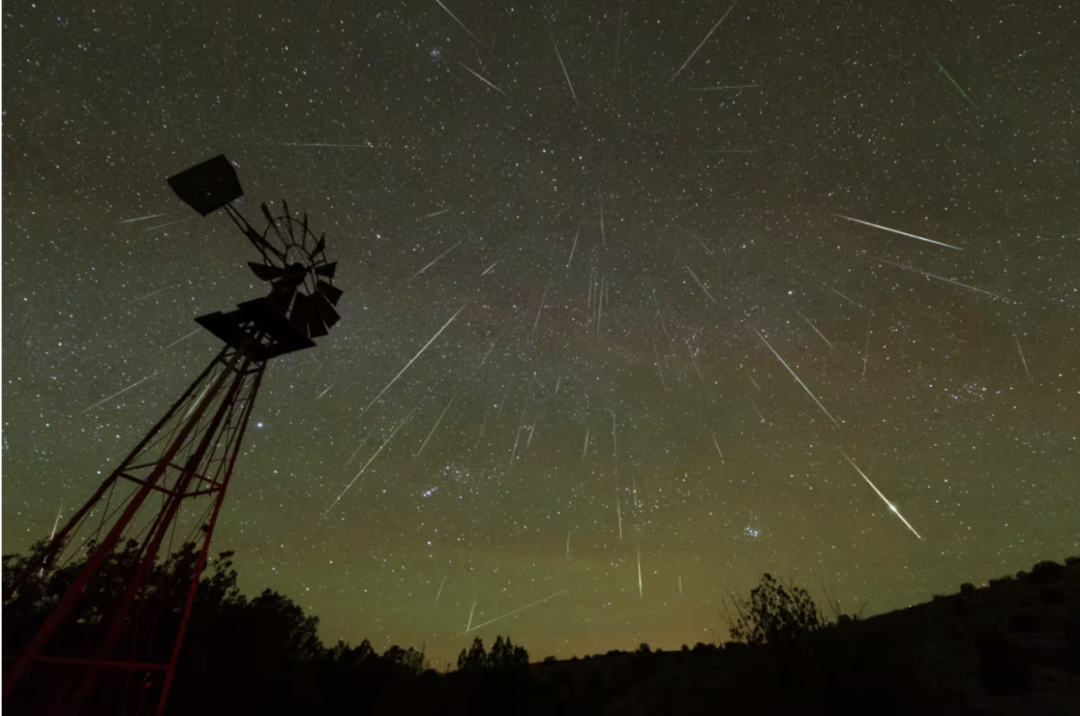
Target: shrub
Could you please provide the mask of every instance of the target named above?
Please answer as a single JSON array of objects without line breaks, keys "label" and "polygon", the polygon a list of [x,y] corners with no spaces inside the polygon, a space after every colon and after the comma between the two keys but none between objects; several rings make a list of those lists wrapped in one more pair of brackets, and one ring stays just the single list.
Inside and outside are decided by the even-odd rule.
[{"label": "shrub", "polygon": [[969,593],[975,591],[976,588],[974,584],[970,583],[964,583],[960,585],[960,593],[963,594]]},{"label": "shrub", "polygon": [[1063,576],[1065,570],[1064,566],[1052,561],[1041,561],[1033,566],[1030,575],[1030,581],[1034,583],[1044,584],[1060,580]]},{"label": "shrub", "polygon": [[805,588],[785,585],[766,573],[758,586],[750,593],[750,599],[732,598],[737,617],[730,627],[731,636],[736,641],[752,645],[798,640],[807,634],[820,630],[828,624],[826,618]]}]

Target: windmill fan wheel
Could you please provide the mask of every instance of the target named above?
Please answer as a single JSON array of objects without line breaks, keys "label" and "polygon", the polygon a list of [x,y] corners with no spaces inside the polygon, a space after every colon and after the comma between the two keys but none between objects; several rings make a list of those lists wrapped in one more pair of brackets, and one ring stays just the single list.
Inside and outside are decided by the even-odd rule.
[{"label": "windmill fan wheel", "polygon": [[343,292],[332,284],[337,262],[328,262],[325,251],[325,234],[317,239],[309,227],[306,213],[299,219],[289,213],[287,203],[282,200],[283,215],[274,217],[265,203],[260,207],[268,223],[261,236],[252,236],[254,229],[249,229],[249,237],[262,254],[262,263],[249,262],[249,267],[258,278],[271,284],[269,300],[273,307],[284,316],[307,337],[314,338],[327,335],[328,329],[341,319],[335,308]]}]

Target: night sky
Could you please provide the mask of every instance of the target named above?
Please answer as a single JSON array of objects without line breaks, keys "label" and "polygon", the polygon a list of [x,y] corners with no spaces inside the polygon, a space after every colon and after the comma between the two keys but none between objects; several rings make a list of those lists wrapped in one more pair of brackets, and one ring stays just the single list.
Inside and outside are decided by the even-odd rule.
[{"label": "night sky", "polygon": [[[255,223],[262,200],[306,212],[338,266],[342,320],[317,347],[270,363],[212,548],[235,550],[243,590],[279,589],[321,618],[324,639],[420,646],[441,666],[475,637],[509,633],[537,659],[727,638],[716,608],[727,590],[747,593],[765,570],[787,576],[872,615],[1080,551],[1080,154],[1077,11],[1066,2],[749,2],[729,2],[528,2],[426,1],[389,3],[6,2],[3,7],[3,548],[10,553],[48,535],[59,508],[69,517],[221,348],[193,319],[266,294],[245,264],[258,256],[221,211],[202,219],[171,192],[165,178],[222,152],[235,164],[246,193],[236,206]],[[327,516],[327,510],[397,425],[420,406]],[[458,316],[368,411],[364,409],[456,312]],[[530,607],[464,636],[472,626]],[[89,412],[86,407],[147,379]]]}]

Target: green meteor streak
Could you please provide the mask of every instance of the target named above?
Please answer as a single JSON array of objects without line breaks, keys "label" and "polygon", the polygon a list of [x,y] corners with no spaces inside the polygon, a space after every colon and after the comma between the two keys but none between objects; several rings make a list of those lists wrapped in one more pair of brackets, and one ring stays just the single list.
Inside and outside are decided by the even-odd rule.
[{"label": "green meteor streak", "polygon": [[930,57],[937,65],[940,70],[956,88],[963,97],[974,107],[976,107],[975,103],[968,96],[960,86],[935,57],[931,56]]}]

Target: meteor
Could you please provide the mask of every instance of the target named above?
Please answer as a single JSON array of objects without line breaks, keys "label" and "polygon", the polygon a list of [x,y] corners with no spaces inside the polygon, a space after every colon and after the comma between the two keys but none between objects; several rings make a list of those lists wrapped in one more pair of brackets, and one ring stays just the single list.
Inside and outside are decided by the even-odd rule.
[{"label": "meteor", "polygon": [[136,303],[145,299],[161,293],[168,290],[174,288],[174,286],[167,286],[162,288],[129,301],[129,303]]},{"label": "meteor", "polygon": [[973,101],[968,97],[964,91],[937,59],[932,56],[930,56],[940,70],[967,101],[971,104],[973,108],[977,108]]},{"label": "meteor", "polygon": [[800,310],[799,314],[806,322],[826,343],[832,350],[835,347],[808,318],[804,315],[803,315]]},{"label": "meteor", "polygon": [[971,286],[961,283],[957,281],[932,274],[870,255],[869,256],[875,260],[930,277],[962,287],[978,292],[983,293],[995,298],[999,298],[1006,301],[1005,297]]},{"label": "meteor", "polygon": [[690,61],[697,53],[717,28],[730,13],[737,3],[738,2],[735,2],[713,27],[698,46],[694,50],[683,64],[672,77],[669,81],[668,85],[680,74]]},{"label": "meteor", "polygon": [[454,19],[470,36],[479,43],[482,44],[476,36],[470,31],[468,27],[451,12],[440,0],[436,0],[436,1],[444,11]]},{"label": "meteor", "polygon": [[574,253],[576,249],[577,244],[581,226],[581,222],[579,219],[579,225],[575,235],[572,247],[567,264],[567,268],[569,268],[571,264]]},{"label": "meteor", "polygon": [[361,412],[361,414],[366,413],[374,403],[378,401],[382,396],[420,356],[441,334],[460,313],[466,307],[467,303],[465,303],[424,346],[368,405]]},{"label": "meteor", "polygon": [[759,84],[746,84],[742,85],[713,86],[690,88],[690,91],[700,91],[723,90],[754,88],[762,87],[765,85]]},{"label": "meteor", "polygon": [[916,537],[922,541],[923,539],[904,517],[900,513],[896,507],[892,504],[886,498],[855,463],[846,454],[842,449],[838,448],[847,461],[856,469],[863,478],[888,507],[907,527]]},{"label": "meteor", "polygon": [[122,224],[133,223],[142,221],[154,218],[165,216],[172,212],[164,212],[157,214],[144,216],[130,219],[122,220],[117,223]]},{"label": "meteor", "polygon": [[858,223],[882,230],[916,239],[948,248],[956,250],[963,250],[962,248],[954,246],[909,233],[883,226],[846,216],[830,212],[831,215],[850,221]]},{"label": "meteor", "polygon": [[637,553],[637,567],[638,575],[639,597],[641,599],[643,599],[643,587],[641,566],[641,562],[640,549],[639,545],[635,545]]},{"label": "meteor", "polygon": [[482,276],[486,275],[492,271],[500,262],[501,261],[496,261],[486,269],[485,270],[481,275]]},{"label": "meteor", "polygon": [[470,632],[474,631],[518,613],[532,607],[543,603],[563,594],[567,593],[568,590],[562,590],[562,591],[537,601],[514,610],[508,613],[484,623],[470,628],[455,636],[461,636]]},{"label": "meteor", "polygon": [[323,515],[323,517],[327,516],[353,485],[356,481],[366,470],[370,465],[408,420],[419,406],[413,408],[395,428],[374,454],[351,481]]},{"label": "meteor", "polygon": [[423,451],[430,439],[441,422],[446,413],[449,409],[456,398],[456,394],[450,399],[423,443],[421,447],[414,456],[414,458],[419,456]]},{"label": "meteor", "polygon": [[460,65],[486,84],[493,88],[501,94],[509,98],[509,97],[505,92],[485,78],[462,63],[458,62]]},{"label": "meteor", "polygon": [[445,576],[444,578],[437,593],[436,600],[436,605],[438,602],[442,591],[444,586],[447,579]]},{"label": "meteor", "polygon": [[754,327],[755,332],[759,337],[784,366],[792,375],[799,384],[810,396],[822,411],[828,416],[835,426],[839,428],[839,424],[812,392],[807,387],[778,353],[772,347],[760,332]]},{"label": "meteor", "polygon": [[171,343],[160,349],[149,357],[152,358],[157,356],[157,355],[187,339],[199,332],[202,329],[196,329],[183,337]]},{"label": "meteor", "polygon": [[1031,375],[1021,346],[1017,337],[1014,336],[1020,355],[1023,365],[1029,381],[1031,381]]},{"label": "meteor", "polygon": [[429,214],[424,217],[426,219],[435,217],[445,213],[451,210],[451,208],[448,208]]},{"label": "meteor", "polygon": [[459,241],[449,249],[441,254],[435,259],[411,277],[406,282],[406,283],[410,282],[418,276],[424,273],[428,269],[460,245],[463,242]]},{"label": "meteor", "polygon": [[724,463],[724,458],[721,450],[719,446],[716,438],[715,433],[712,433],[712,438],[715,447],[720,457],[722,464]]},{"label": "meteor", "polygon": [[684,263],[684,266],[695,280],[708,297],[714,304],[717,301],[714,299],[700,280],[688,265]]},{"label": "meteor", "polygon": [[335,383],[329,386],[320,393],[319,394],[316,398],[316,400],[317,400],[322,397],[328,392],[331,391],[329,390],[337,384]]},{"label": "meteor", "polygon": [[657,364],[663,388],[665,392],[667,392],[667,388],[663,373],[662,366],[659,360],[658,351],[656,347],[655,341],[653,341],[654,352],[654,356]]},{"label": "meteor", "polygon": [[374,431],[374,428],[371,428],[365,436],[360,444],[345,464],[346,468],[349,465],[355,456],[363,447]]},{"label": "meteor", "polygon": [[818,281],[821,285],[832,292],[837,295],[861,309],[864,308],[863,306],[840,292],[834,288],[824,283],[825,282]]},{"label": "meteor", "polygon": [[558,47],[553,38],[552,37],[553,44],[558,58],[574,100],[579,110],[581,109],[573,87],[564,63],[561,57]]},{"label": "meteor", "polygon": [[80,412],[79,415],[85,414],[87,412],[96,408],[141,384],[141,383],[154,377],[159,373],[156,371],[151,375],[146,377],[109,396]]},{"label": "meteor", "polygon": [[530,334],[530,338],[535,333],[538,323],[546,298],[547,287],[545,287],[535,320],[534,325]]}]

